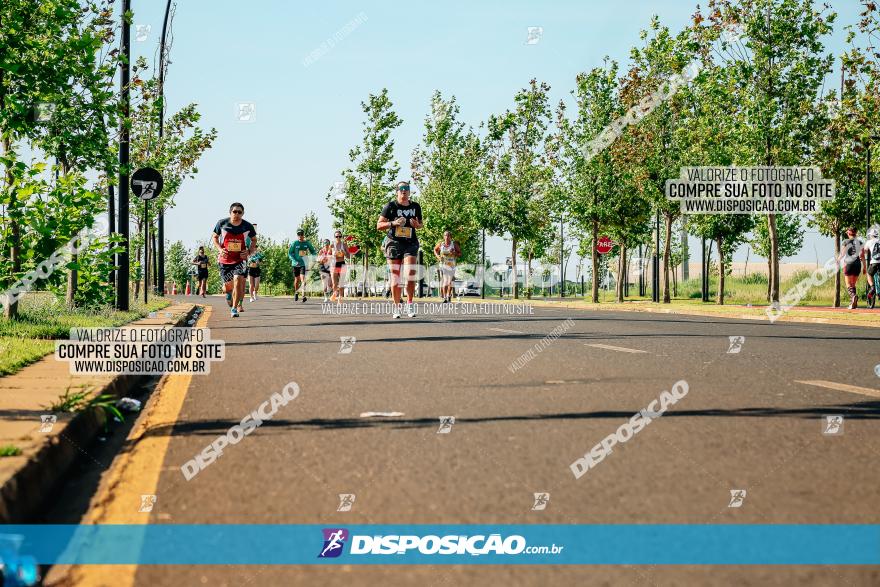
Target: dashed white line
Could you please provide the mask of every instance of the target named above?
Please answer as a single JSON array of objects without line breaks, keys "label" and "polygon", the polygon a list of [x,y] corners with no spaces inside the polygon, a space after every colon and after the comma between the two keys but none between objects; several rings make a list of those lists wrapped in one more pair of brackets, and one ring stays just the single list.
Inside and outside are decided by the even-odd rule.
[{"label": "dashed white line", "polygon": [[524,334],[524,332],[514,330],[510,330],[498,328],[489,328],[489,330],[491,330],[504,333],[515,334]]},{"label": "dashed white line", "polygon": [[595,344],[585,343],[585,347],[586,346],[608,350],[631,353],[642,353],[647,354],[647,351],[609,345],[599,344]]},{"label": "dashed white line", "polygon": [[856,386],[852,385],[821,380],[801,381],[797,380],[794,382],[798,383],[841,391],[849,392],[876,398],[880,398],[880,390]]}]

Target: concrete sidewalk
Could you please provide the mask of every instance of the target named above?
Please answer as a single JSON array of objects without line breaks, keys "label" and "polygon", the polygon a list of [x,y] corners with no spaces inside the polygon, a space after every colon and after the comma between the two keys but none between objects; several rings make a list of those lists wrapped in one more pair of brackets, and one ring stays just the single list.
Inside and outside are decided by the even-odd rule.
[{"label": "concrete sidewalk", "polygon": [[[0,458],[0,523],[20,523],[27,520],[52,488],[104,426],[103,410],[96,409],[75,413],[52,413],[47,408],[69,389],[71,393],[86,390],[90,391],[89,397],[105,394],[121,397],[144,377],[132,375],[98,375],[76,376],[69,374],[69,362],[56,360],[54,353],[12,375],[0,377],[0,446],[13,445],[21,450],[21,455]],[[192,303],[177,303],[157,312],[155,317],[141,319],[125,326],[131,327],[184,326],[198,307]],[[43,424],[41,416],[54,415],[58,421]]]}]

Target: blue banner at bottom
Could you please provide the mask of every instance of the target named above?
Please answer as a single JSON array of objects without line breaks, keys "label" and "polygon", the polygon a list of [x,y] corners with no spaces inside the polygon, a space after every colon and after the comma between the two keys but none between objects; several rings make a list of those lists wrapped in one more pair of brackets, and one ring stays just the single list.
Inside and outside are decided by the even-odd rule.
[{"label": "blue banner at bottom", "polygon": [[39,564],[229,565],[382,564],[421,565],[425,564],[634,565],[880,565],[880,525],[330,525],[8,525],[0,528],[3,538],[18,545],[19,556],[33,556]]}]

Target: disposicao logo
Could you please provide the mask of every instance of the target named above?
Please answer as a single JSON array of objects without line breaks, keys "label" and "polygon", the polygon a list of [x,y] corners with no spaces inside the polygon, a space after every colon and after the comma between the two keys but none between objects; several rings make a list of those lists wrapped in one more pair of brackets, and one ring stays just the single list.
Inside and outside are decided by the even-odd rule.
[{"label": "disposicao logo", "polygon": [[331,528],[322,530],[324,538],[323,548],[319,555],[319,558],[333,558],[338,557],[342,554],[344,545],[349,536],[349,530],[342,528]]}]

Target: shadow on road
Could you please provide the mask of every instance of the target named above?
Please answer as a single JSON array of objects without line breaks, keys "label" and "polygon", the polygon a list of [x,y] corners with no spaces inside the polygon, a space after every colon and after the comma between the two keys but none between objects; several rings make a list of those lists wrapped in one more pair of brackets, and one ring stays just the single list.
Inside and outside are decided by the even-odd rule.
[{"label": "shadow on road", "polygon": [[[665,413],[664,418],[715,417],[777,418],[817,418],[825,415],[842,414],[848,419],[861,420],[880,419],[880,401],[863,402],[807,408],[771,408],[767,407],[753,408],[694,410],[673,410]],[[292,430],[330,430],[364,428],[394,429],[435,428],[439,425],[439,417],[430,418],[390,419],[348,418],[334,419],[318,418],[300,421],[292,420],[269,420],[264,422],[260,428]],[[628,420],[636,410],[615,411],[572,412],[551,414],[533,414],[471,418],[456,417],[455,426],[501,422],[612,419]],[[171,435],[175,436],[198,435],[213,436],[222,434],[240,422],[233,420],[205,420],[157,427],[149,430],[144,436]]]}]

